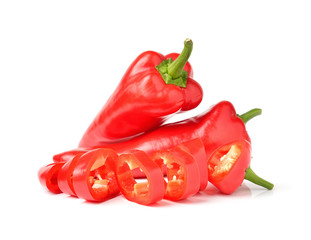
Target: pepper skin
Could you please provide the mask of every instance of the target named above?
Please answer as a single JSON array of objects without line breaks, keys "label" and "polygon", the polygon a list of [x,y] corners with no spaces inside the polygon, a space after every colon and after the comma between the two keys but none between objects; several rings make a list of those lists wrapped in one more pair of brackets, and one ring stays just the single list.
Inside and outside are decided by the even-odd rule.
[{"label": "pepper skin", "polygon": [[245,141],[240,141],[225,145],[219,148],[213,153],[211,158],[210,158],[208,166],[209,180],[215,187],[219,189],[222,193],[229,194],[233,193],[242,183],[245,177],[245,172],[249,166],[251,158],[251,146],[249,142]]},{"label": "pepper skin", "polygon": [[241,140],[251,142],[246,130],[245,125],[242,120],[238,117],[232,104],[227,101],[222,101],[214,106],[206,112],[197,116],[175,123],[166,124],[152,131],[146,133],[124,142],[108,144],[99,146],[97,147],[108,147],[113,149],[118,153],[125,153],[131,149],[136,149],[144,151],[149,154],[151,154],[156,151],[167,150],[185,142],[200,138],[204,144],[207,159],[209,159],[212,153],[218,148],[232,142]]},{"label": "pepper skin", "polygon": [[119,193],[119,189],[116,180],[114,170],[115,166],[118,156],[113,150],[109,149],[95,149],[89,151],[81,156],[78,160],[74,169],[72,181],[74,190],[77,197],[82,198],[88,201],[104,201],[115,196]]},{"label": "pepper skin", "polygon": [[181,54],[170,54],[166,56],[156,52],[150,51],[145,52],[138,56],[130,66],[121,80],[115,91],[111,96],[85,132],[79,144],[79,148],[90,148],[108,143],[124,141],[137,135],[156,128],[161,125],[174,113],[190,110],[198,106],[202,99],[203,92],[201,87],[197,82],[192,79],[192,69],[190,65],[187,61],[191,54],[193,43],[189,38],[184,43],[184,48]]},{"label": "pepper skin", "polygon": [[60,169],[63,165],[65,163],[54,163],[50,164],[40,168],[38,172],[38,175],[39,181],[43,187],[44,187],[50,191],[51,192],[56,193],[60,193],[62,192],[59,187],[58,184],[57,179],[58,173]]},{"label": "pepper skin", "polygon": [[58,163],[65,162],[69,161],[77,155],[82,153],[82,154],[87,152],[87,150],[83,149],[75,149],[71,151],[65,151],[67,152],[57,154],[53,156],[53,162]]},{"label": "pepper skin", "polygon": [[203,141],[199,138],[180,144],[178,147],[190,153],[194,158],[199,168],[200,188],[199,190],[201,191],[205,190],[206,187],[208,182],[208,171],[206,167],[207,162],[206,158],[206,154]]},{"label": "pepper skin", "polygon": [[[140,204],[147,205],[154,203],[162,199],[164,195],[164,183],[162,174],[161,170],[156,163],[153,162],[147,154],[141,151],[135,150],[130,153],[120,155],[117,161],[115,170],[119,188],[123,195],[129,200]],[[146,175],[146,181],[141,182],[137,182],[133,176],[131,169],[138,168]]]},{"label": "pepper skin", "polygon": [[83,154],[84,153],[79,153],[66,162],[64,164],[60,169],[58,173],[57,182],[58,180],[58,185],[60,189],[63,193],[68,194],[72,196],[76,196],[72,181],[72,177],[74,169],[79,159]]}]

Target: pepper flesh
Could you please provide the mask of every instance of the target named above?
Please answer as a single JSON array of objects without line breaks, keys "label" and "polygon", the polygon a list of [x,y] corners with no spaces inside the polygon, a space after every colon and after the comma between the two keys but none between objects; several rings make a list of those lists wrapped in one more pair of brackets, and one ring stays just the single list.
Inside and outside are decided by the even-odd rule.
[{"label": "pepper flesh", "polygon": [[73,172],[76,165],[79,159],[83,154],[84,153],[78,153],[71,159],[67,160],[61,168],[60,168],[57,179],[58,185],[60,189],[63,193],[68,194],[74,196],[76,196],[72,181],[73,176]]},{"label": "pepper flesh", "polygon": [[77,163],[73,172],[73,176],[72,180],[74,189],[77,196],[84,199],[88,201],[103,201],[116,196],[119,192],[114,172],[114,167],[118,156],[113,150],[105,148],[107,149],[97,149],[91,150],[84,154],[79,158]]},{"label": "pepper flesh", "polygon": [[[162,199],[164,195],[164,184],[162,174],[160,169],[150,158],[147,154],[141,151],[136,150],[129,153],[120,155],[117,161],[115,170],[119,188],[124,196],[129,200],[140,204],[147,205],[151,204]],[[131,171],[132,169],[138,167],[146,176],[146,181],[142,182],[138,182],[135,180]]]},{"label": "pepper flesh", "polygon": [[209,177],[209,181],[223,193],[230,194],[234,192],[242,183],[244,179],[246,170],[249,166],[251,158],[251,146],[249,142],[245,141],[240,141],[238,142],[234,142],[230,144],[223,146],[219,148],[213,153],[211,157],[208,165]]},{"label": "pepper flesh", "polygon": [[[176,54],[171,54],[167,56],[151,51],[144,52],[135,59],[128,69],[114,92],[90,125],[84,134],[79,144],[79,148],[92,148],[107,143],[124,141],[134,136],[150,130],[154,129],[164,123],[171,114],[192,109],[196,107],[201,102],[203,93],[201,86],[192,79],[192,69],[186,58],[182,56],[187,55],[189,58],[192,48],[192,40],[186,40],[184,51],[178,58]],[[176,58],[167,69],[177,61],[181,63],[178,64],[179,70],[188,71],[188,75],[186,78],[186,85],[183,87],[175,85],[174,83],[170,84],[165,83],[161,73],[155,68],[170,57]],[[182,57],[183,61],[178,61],[179,57]],[[166,69],[165,66],[160,69]],[[183,71],[183,78],[185,76]]]},{"label": "pepper flesh", "polygon": [[199,191],[200,187],[199,169],[197,163],[191,154],[182,148],[178,146],[168,151],[158,151],[151,155],[152,160],[158,164],[162,170],[166,166],[167,181],[165,181],[165,193],[164,198],[169,200],[176,201],[184,199],[190,196],[195,194]]},{"label": "pepper flesh", "polygon": [[43,187],[47,188],[50,192],[56,193],[60,193],[62,192],[60,189],[58,185],[57,179],[58,173],[60,169],[63,165],[65,163],[53,163],[48,165],[47,165],[40,168],[38,172],[38,175],[39,181]]},{"label": "pepper flesh", "polygon": [[179,147],[188,152],[193,156],[199,168],[200,188],[199,190],[202,191],[205,189],[208,183],[208,174],[207,165],[206,154],[204,146],[204,144],[200,138],[198,138],[181,144],[180,143]]}]

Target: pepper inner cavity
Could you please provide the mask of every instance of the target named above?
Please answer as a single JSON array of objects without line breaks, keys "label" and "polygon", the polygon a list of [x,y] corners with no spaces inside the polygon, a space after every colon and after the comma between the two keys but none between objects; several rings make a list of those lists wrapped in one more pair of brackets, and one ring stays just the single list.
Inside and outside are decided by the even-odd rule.
[{"label": "pepper inner cavity", "polygon": [[[140,196],[147,195],[147,194],[149,191],[149,183],[147,179],[145,178],[134,178],[134,177],[131,173],[132,177],[132,183],[131,190],[135,196]],[[126,162],[130,170],[137,169],[138,169],[142,172],[144,171],[133,161],[128,161]]]},{"label": "pepper inner cavity", "polygon": [[184,171],[185,173],[184,167],[177,163],[167,158],[160,158],[155,160],[156,163],[164,169],[166,169],[166,177],[164,177],[164,179],[166,183],[166,194],[169,195],[178,195],[178,196],[182,194],[182,190],[184,185]]},{"label": "pepper inner cavity", "polygon": [[233,144],[221,148],[215,153],[213,155],[208,166],[209,172],[212,176],[220,176],[229,172],[232,167],[235,163],[241,154],[242,150],[241,144]]},{"label": "pepper inner cavity", "polygon": [[105,166],[106,158],[103,157],[96,161],[93,165],[91,169],[89,180],[92,186],[92,189],[97,192],[106,192],[110,189],[109,188],[110,185],[115,183],[115,174],[110,169]]}]

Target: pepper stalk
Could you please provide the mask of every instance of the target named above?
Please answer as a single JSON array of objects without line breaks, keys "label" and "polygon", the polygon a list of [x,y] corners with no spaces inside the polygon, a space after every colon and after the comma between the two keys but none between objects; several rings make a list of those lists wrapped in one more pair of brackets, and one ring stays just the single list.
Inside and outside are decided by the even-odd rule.
[{"label": "pepper stalk", "polygon": [[170,58],[161,62],[160,64],[156,66],[157,71],[158,70],[166,84],[173,84],[185,88],[187,85],[187,80],[188,72],[183,69],[189,58],[191,54],[193,47],[193,43],[191,39],[187,38],[184,42],[184,47],[180,55],[174,61]]},{"label": "pepper stalk", "polygon": [[[275,185],[266,180],[260,177],[252,170],[250,166],[249,166],[245,172],[245,177],[243,178],[255,184],[263,187],[269,190],[272,190],[274,186]],[[250,120],[255,117],[262,114],[262,110],[258,108],[255,108],[241,115],[238,115],[236,116],[240,117],[245,124]]]}]

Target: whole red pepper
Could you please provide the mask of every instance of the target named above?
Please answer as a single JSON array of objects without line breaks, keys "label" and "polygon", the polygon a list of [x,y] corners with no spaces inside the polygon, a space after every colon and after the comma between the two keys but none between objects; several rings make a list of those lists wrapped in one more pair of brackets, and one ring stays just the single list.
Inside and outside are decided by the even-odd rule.
[{"label": "whole red pepper", "polygon": [[191,66],[187,61],[190,56],[192,50],[193,44],[190,39],[186,39],[184,43],[184,49],[180,55],[174,53],[165,56],[157,52],[149,51],[143,53],[137,57],[127,70],[118,86],[101,110],[87,129],[79,143],[79,147],[84,148],[89,148],[102,145],[107,143],[124,141],[129,138],[147,131],[154,129],[164,123],[171,114],[192,109],[196,107],[201,102],[203,93],[201,86],[192,79],[193,72]]},{"label": "whole red pepper", "polygon": [[[206,162],[209,173],[209,181],[216,186],[223,192],[229,194],[236,190],[241,184],[244,178],[249,180],[268,189],[272,189],[273,185],[255,175],[249,166],[250,162],[251,141],[245,127],[247,121],[261,113],[261,109],[254,109],[242,115],[237,115],[233,105],[227,101],[222,101],[214,106],[208,111],[198,116],[178,122],[164,125],[155,130],[129,140],[129,141],[111,144],[108,146],[119,153],[125,153],[131,149],[138,149],[150,154],[157,151],[166,150],[183,143],[197,138],[201,138],[204,144],[206,155]],[[216,177],[218,172],[214,173],[216,165],[219,168],[223,168],[227,171],[220,171],[222,177]],[[223,164],[219,164],[226,160],[227,165]],[[141,174],[137,170],[136,175]],[[217,156],[217,152],[222,153]],[[215,163],[215,158],[219,159]],[[109,147],[104,145],[100,147]],[[234,147],[230,153],[231,147]],[[214,161],[210,160],[214,157]]]}]

